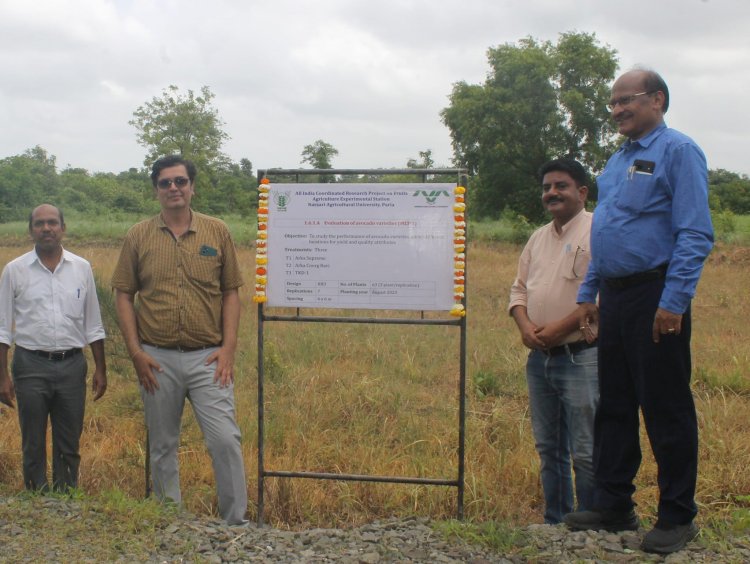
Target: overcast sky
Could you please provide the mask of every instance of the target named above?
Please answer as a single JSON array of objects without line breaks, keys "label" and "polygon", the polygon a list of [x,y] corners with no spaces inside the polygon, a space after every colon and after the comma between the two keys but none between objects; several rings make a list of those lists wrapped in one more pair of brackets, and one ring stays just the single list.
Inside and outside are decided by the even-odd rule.
[{"label": "overcast sky", "polygon": [[488,69],[486,49],[526,37],[556,41],[560,33],[570,31],[595,32],[600,42],[617,50],[621,71],[640,63],[661,71],[671,90],[671,103],[666,123],[692,136],[706,152],[709,167],[750,174],[748,143],[750,80],[750,0],[41,0],[0,0],[0,158],[16,155],[38,144],[57,157],[58,167],[82,167],[91,171],[118,172],[143,165],[145,150],[136,143],[136,131],[129,123],[134,110],[173,84],[197,92],[206,84],[216,96],[214,103],[231,138],[223,148],[232,159],[250,158],[255,168],[299,167],[302,148],[320,138],[340,150],[333,163],[336,168],[402,167],[421,150],[431,149],[437,165],[451,166],[450,134],[439,118],[455,82],[483,83]]}]

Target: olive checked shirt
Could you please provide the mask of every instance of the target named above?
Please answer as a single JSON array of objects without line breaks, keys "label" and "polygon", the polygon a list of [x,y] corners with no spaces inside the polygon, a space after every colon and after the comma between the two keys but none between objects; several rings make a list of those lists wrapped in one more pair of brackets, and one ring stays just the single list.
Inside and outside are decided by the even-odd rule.
[{"label": "olive checked shirt", "polygon": [[221,220],[192,211],[190,228],[177,240],[165,224],[161,214],[132,226],[126,236],[112,279],[113,288],[131,295],[137,295],[136,311],[139,337],[142,342],[166,348],[217,345],[222,343],[222,292],[240,287],[243,283],[233,240],[226,225]]}]

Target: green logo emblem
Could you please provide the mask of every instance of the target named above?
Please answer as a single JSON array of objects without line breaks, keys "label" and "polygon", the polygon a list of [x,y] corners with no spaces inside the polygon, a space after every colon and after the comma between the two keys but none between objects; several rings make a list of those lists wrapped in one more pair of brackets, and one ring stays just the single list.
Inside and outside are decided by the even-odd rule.
[{"label": "green logo emblem", "polygon": [[449,192],[445,190],[433,190],[429,191],[425,190],[416,190],[413,195],[414,197],[423,196],[428,204],[432,205],[436,202],[439,197],[444,196],[450,198]]},{"label": "green logo emblem", "polygon": [[277,211],[281,211],[286,212],[288,204],[291,199],[290,192],[273,192],[272,194],[273,200],[276,205]]}]

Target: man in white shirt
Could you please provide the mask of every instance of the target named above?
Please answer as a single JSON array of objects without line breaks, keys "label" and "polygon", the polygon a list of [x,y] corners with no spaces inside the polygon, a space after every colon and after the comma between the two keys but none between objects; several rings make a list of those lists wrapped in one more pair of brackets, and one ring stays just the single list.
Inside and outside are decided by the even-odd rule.
[{"label": "man in white shirt", "polygon": [[511,288],[508,310],[519,328],[523,344],[530,349],[526,369],[533,432],[541,463],[541,479],[545,502],[544,521],[549,524],[561,523],[564,515],[572,510],[574,502],[571,463],[575,474],[575,491],[579,510],[591,507],[594,484],[593,467],[593,430],[595,413],[598,402],[596,327],[592,325],[579,327],[576,297],[590,260],[589,243],[592,215],[585,210],[587,175],[581,164],[571,158],[552,160],[541,167],[539,175],[542,181],[542,203],[554,220],[533,233],[521,254],[517,277]]},{"label": "man in white shirt", "polygon": [[[36,248],[6,264],[0,279],[0,402],[12,408],[17,399],[22,441],[24,487],[31,490],[47,490],[46,433],[48,417],[52,426],[53,489],[63,491],[77,487],[79,463],[79,442],[82,431],[86,392],[87,362],[82,350],[87,344],[91,346],[95,366],[92,385],[95,401],[103,395],[107,387],[104,347],[104,333],[92,270],[88,261],[63,249],[61,244],[66,229],[62,212],[52,205],[44,204],[34,209],[30,216],[28,229]],[[12,381],[8,369],[8,353],[11,343],[15,343],[12,365]]]}]

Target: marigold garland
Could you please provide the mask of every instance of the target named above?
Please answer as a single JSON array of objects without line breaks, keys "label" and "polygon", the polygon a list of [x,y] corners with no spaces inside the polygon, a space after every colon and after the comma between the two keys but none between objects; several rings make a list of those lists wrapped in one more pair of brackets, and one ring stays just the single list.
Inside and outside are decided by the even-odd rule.
[{"label": "marigold garland", "polygon": [[267,265],[268,261],[267,250],[267,233],[268,205],[270,186],[270,181],[266,178],[262,178],[258,190],[258,208],[257,215],[258,221],[256,245],[256,264],[255,293],[252,299],[256,303],[263,303],[267,301],[266,289],[267,279]]},{"label": "marigold garland", "polygon": [[464,317],[467,313],[464,305],[465,293],[465,250],[466,240],[465,236],[466,232],[465,213],[466,206],[465,199],[466,188],[462,186],[457,186],[454,190],[454,260],[454,298],[455,304],[450,311],[450,314],[457,317]]},{"label": "marigold garland", "polygon": [[[450,311],[451,316],[464,317],[467,313],[464,305],[465,291],[465,247],[466,243],[465,232],[465,194],[466,188],[458,185],[454,190],[455,197],[454,204],[454,296],[455,304]],[[258,188],[258,210],[257,214],[258,222],[256,246],[256,270],[254,303],[263,303],[267,301],[266,287],[267,283],[267,236],[268,204],[270,188],[270,181],[263,177]]]}]

